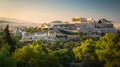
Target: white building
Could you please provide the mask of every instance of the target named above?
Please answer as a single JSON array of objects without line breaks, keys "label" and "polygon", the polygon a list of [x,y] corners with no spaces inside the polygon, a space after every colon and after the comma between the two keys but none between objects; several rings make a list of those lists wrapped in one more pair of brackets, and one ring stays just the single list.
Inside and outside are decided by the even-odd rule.
[{"label": "white building", "polygon": [[35,33],[30,33],[22,32],[22,36],[21,41],[31,41],[36,40]]},{"label": "white building", "polygon": [[22,37],[22,31],[19,29],[15,29],[13,32],[15,35],[16,36],[20,38]]},{"label": "white building", "polygon": [[118,33],[117,32],[117,31],[114,27],[114,26],[111,22],[104,19],[101,19],[97,22],[82,22],[80,25],[80,29],[79,27],[80,32],[85,33],[89,35],[99,35],[103,33],[110,32]]},{"label": "white building", "polygon": [[59,30],[47,30],[49,31],[44,31],[33,33],[29,33],[23,32],[22,35],[21,41],[29,41],[40,40],[48,42],[49,41],[60,41],[59,38],[58,38],[55,36],[61,34],[61,33],[57,31]]}]

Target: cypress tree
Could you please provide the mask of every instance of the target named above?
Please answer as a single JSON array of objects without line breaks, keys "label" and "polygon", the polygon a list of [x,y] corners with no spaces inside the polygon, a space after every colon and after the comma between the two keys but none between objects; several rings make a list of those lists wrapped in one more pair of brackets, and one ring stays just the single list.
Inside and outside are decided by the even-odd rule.
[{"label": "cypress tree", "polygon": [[9,26],[8,24],[4,30],[3,39],[3,45],[6,44],[10,45],[10,52],[14,52],[15,48],[15,45],[13,41],[12,40],[11,35],[9,30]]}]

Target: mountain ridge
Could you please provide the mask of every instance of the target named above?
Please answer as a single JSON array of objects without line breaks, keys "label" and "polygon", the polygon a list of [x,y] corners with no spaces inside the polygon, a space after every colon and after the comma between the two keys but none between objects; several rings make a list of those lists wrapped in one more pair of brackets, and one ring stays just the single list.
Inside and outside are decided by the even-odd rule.
[{"label": "mountain ridge", "polygon": [[0,23],[33,23],[33,22],[22,20],[18,19],[8,18],[0,17]]}]

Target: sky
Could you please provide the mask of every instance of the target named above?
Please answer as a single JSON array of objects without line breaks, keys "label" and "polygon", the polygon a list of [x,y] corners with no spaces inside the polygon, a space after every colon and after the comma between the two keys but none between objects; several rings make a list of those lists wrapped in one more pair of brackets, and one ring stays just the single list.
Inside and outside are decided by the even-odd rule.
[{"label": "sky", "polygon": [[55,20],[70,21],[71,21],[73,17],[80,16],[78,17],[95,18],[97,20],[101,18],[105,18],[111,21],[120,21],[120,0],[0,0],[0,17],[9,18],[18,19],[28,21],[40,23],[47,22],[45,23],[50,22]]}]

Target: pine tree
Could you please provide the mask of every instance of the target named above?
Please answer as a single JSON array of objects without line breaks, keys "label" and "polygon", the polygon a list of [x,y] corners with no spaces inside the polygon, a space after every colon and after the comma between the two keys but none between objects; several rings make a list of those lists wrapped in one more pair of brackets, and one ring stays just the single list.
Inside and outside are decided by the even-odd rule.
[{"label": "pine tree", "polygon": [[97,40],[96,47],[96,53],[98,56],[99,60],[107,62],[105,64],[105,67],[120,67],[120,40],[118,36],[119,35],[117,35],[113,33],[106,33],[103,37],[102,36],[98,42]]}]

